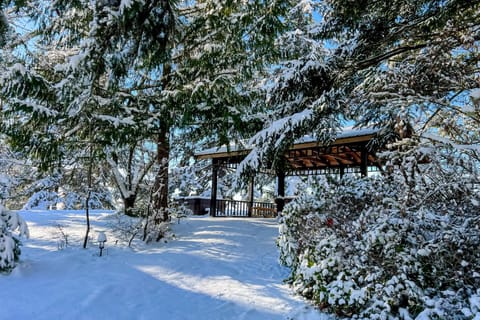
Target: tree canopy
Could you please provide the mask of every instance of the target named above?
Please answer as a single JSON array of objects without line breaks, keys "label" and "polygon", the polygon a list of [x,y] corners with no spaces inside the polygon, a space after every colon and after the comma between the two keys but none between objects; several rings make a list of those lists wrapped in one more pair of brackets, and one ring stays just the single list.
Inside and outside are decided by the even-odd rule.
[{"label": "tree canopy", "polygon": [[[477,143],[478,109],[474,91],[478,86],[479,3],[470,1],[396,0],[391,2],[318,0],[296,1],[199,1],[192,2],[159,1],[27,1],[3,1],[1,27],[3,40],[1,86],[3,129],[17,149],[42,158],[45,169],[57,167],[64,158],[74,155],[85,157],[86,144],[95,144],[94,157],[112,159],[111,150],[142,146],[147,140],[165,153],[157,161],[168,163],[169,140],[172,128],[188,128],[192,141],[214,141],[218,144],[252,136],[251,143],[257,146],[243,168],[256,169],[259,163],[272,163],[294,139],[306,134],[315,134],[325,142],[330,141],[339,127],[346,123],[381,128],[378,144],[413,135],[444,145],[468,146]],[[461,152],[476,156],[476,148],[464,147]],[[26,21],[21,31],[18,25]]]},{"label": "tree canopy", "polygon": [[478,72],[479,2],[467,1],[410,1],[404,0],[384,2],[378,1],[303,1],[298,5],[303,19],[306,8],[313,10],[307,23],[299,19],[298,28],[283,34],[278,39],[276,45],[280,47],[285,58],[273,69],[265,87],[267,101],[274,109],[266,126],[251,141],[260,146],[250,159],[261,159],[269,150],[263,147],[273,145],[284,147],[301,135],[314,133],[327,142],[342,123],[348,121],[357,125],[380,127],[383,139],[389,141],[406,133],[414,125],[416,136],[425,136],[425,132],[440,132],[457,143],[476,143],[476,133],[458,133],[460,123],[478,126],[478,117],[473,110],[478,110],[469,98],[471,90],[479,87]]}]

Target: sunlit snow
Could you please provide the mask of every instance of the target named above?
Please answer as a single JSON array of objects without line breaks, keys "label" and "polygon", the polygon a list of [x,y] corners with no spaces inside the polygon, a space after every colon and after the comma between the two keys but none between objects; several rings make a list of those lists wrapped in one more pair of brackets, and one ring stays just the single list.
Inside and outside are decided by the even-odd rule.
[{"label": "sunlit snow", "polygon": [[[0,319],[206,319],[281,319],[316,320],[329,318],[293,295],[291,289],[282,282],[288,275],[288,270],[278,264],[278,252],[274,242],[279,230],[274,219],[237,219],[198,217],[182,219],[179,224],[172,224],[176,238],[165,243],[146,245],[139,241],[134,242],[132,248],[128,248],[119,233],[113,231],[112,227],[116,220],[114,214],[96,210],[92,215],[91,221],[93,225],[88,249],[81,249],[82,240],[85,230],[85,220],[83,211],[23,211],[22,215],[29,225],[31,237],[24,241],[20,265],[9,275],[0,275],[0,300],[2,304]],[[104,255],[100,258],[97,240],[100,231],[105,231],[107,239]],[[63,249],[64,237],[61,232],[68,236],[68,245]]]}]

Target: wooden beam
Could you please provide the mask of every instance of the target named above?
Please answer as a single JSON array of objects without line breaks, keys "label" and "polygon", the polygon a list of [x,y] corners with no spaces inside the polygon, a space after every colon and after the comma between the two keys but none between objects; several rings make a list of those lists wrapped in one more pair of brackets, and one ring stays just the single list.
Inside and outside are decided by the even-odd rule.
[{"label": "wooden beam", "polygon": [[343,154],[339,154],[331,155],[338,161],[342,164],[345,165],[353,165],[356,163],[347,157],[347,154],[344,153]]},{"label": "wooden beam", "polygon": [[285,204],[285,172],[283,168],[281,168],[277,170],[277,199],[276,197],[277,212],[282,212]]},{"label": "wooden beam", "polygon": [[216,207],[217,197],[218,177],[218,171],[219,163],[218,159],[212,159],[212,178],[211,183],[212,181],[212,187],[210,203],[210,216],[211,216],[215,217],[217,208]]},{"label": "wooden beam", "polygon": [[329,165],[324,161],[322,161],[322,159],[318,157],[314,157],[316,158],[311,158],[310,160],[313,164],[314,167],[325,167]]},{"label": "wooden beam", "polygon": [[366,177],[368,173],[368,153],[366,149],[366,147],[363,147],[361,151],[361,166],[360,164],[361,175],[364,177]]},{"label": "wooden beam", "polygon": [[369,135],[358,136],[343,138],[338,139],[334,141],[329,145],[327,145],[317,142],[299,143],[292,146],[291,150],[310,148],[326,146],[336,146],[340,145],[356,143],[363,142],[368,142],[373,138],[375,137],[375,134],[367,134]]},{"label": "wooden beam", "polygon": [[301,160],[304,165],[304,167],[313,167],[316,165],[311,161],[312,160],[308,158],[305,158],[301,159]]},{"label": "wooden beam", "polygon": [[250,179],[249,183],[249,187],[248,191],[249,195],[248,202],[248,216],[251,217],[252,215],[252,211],[254,199],[254,186],[255,178],[253,175]]},{"label": "wooden beam", "polygon": [[217,153],[215,152],[196,155],[195,158],[200,160],[205,159],[226,158],[231,158],[233,159],[238,158],[238,160],[234,162],[241,162],[245,156],[247,156],[251,149],[246,149],[244,150],[235,151],[227,152],[223,152]]},{"label": "wooden beam", "polygon": [[332,166],[338,166],[339,164],[338,160],[333,156],[329,154],[324,155],[322,156],[327,159],[329,165]]},{"label": "wooden beam", "polygon": [[358,165],[361,164],[361,156],[358,151],[353,151],[352,149],[352,151],[345,153],[351,156],[352,160],[353,162],[354,160],[354,163]]},{"label": "wooden beam", "polygon": [[[315,142],[299,143],[293,145],[289,150],[290,151],[302,149],[308,149],[322,147],[329,147],[338,146],[346,144],[359,143],[364,143],[368,142],[375,137],[375,134],[370,134],[366,135],[358,136],[344,138],[340,138],[334,141],[330,145],[326,145],[319,142]],[[235,150],[220,152],[212,151],[212,152],[195,155],[197,159],[202,159],[225,158],[241,158],[246,156],[253,149],[249,148],[245,148],[240,150]]]},{"label": "wooden beam", "polygon": [[371,164],[369,163],[373,164],[377,163],[378,160],[376,159],[374,155],[370,154],[368,154],[368,163]]}]

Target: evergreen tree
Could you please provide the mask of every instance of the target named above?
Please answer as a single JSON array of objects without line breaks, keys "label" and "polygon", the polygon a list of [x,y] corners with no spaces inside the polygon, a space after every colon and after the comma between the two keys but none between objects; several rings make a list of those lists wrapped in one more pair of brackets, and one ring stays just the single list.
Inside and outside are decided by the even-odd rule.
[{"label": "evergreen tree", "polygon": [[[325,142],[330,141],[344,120],[352,121],[359,125],[374,125],[381,129],[381,142],[410,135],[414,125],[416,135],[426,137],[425,132],[440,132],[457,144],[470,144],[476,142],[478,117],[475,113],[476,108],[469,99],[470,91],[478,86],[477,68],[478,64],[479,3],[459,0],[447,1],[426,0],[418,1],[401,0],[388,2],[331,0],[327,1],[302,1],[292,10],[291,19],[298,27],[282,35],[278,40],[285,58],[273,71],[264,88],[273,110],[268,125],[251,140],[259,146],[254,154],[259,160],[267,156],[270,146],[276,146],[276,151],[289,145],[293,139],[307,133],[314,133]],[[458,134],[465,123],[472,123],[474,130]],[[439,138],[435,143],[442,143]]]},{"label": "evergreen tree", "polygon": [[[3,131],[9,135],[14,146],[42,159],[43,169],[54,168],[72,153],[78,161],[89,158],[106,159],[110,164],[114,163],[112,150],[117,152],[133,145],[152,142],[156,149],[156,165],[151,167],[157,171],[152,193],[152,221],[159,222],[168,220],[168,174],[171,128],[194,128],[200,141],[207,134],[221,142],[230,141],[235,128],[249,133],[261,126],[261,120],[255,119],[256,112],[265,106],[251,98],[260,93],[254,89],[251,81],[276,54],[272,47],[274,36],[284,28],[283,17],[290,2],[266,1],[232,2],[200,1],[178,5],[167,0],[122,2],[118,1],[61,1],[49,2],[32,0],[24,7],[13,8],[27,17],[32,30],[9,36],[9,49],[3,52],[4,59],[1,80],[1,96],[6,102],[3,111]],[[124,200],[133,199],[124,193]]]},{"label": "evergreen tree", "polygon": [[[479,250],[463,250],[458,248],[467,242],[470,249],[479,247],[469,242],[479,240],[476,224],[478,206],[477,193],[480,143],[479,136],[478,75],[480,24],[480,3],[476,1],[397,0],[391,1],[371,1],[327,0],[311,2],[310,9],[316,5],[317,19],[303,25],[298,19],[299,29],[289,38],[283,37],[286,58],[273,73],[265,89],[272,104],[276,109],[269,126],[255,136],[259,151],[255,154],[260,160],[267,156],[262,149],[266,145],[274,145],[276,150],[286,147],[295,138],[305,133],[316,133],[326,144],[331,140],[339,126],[346,120],[361,126],[374,126],[379,129],[378,142],[391,148],[383,154],[387,165],[394,167],[393,172],[371,179],[372,193],[366,180],[344,178],[333,184],[327,182],[317,185],[321,191],[314,195],[301,197],[285,209],[280,241],[282,249],[293,253],[284,262],[291,267],[294,288],[318,305],[341,316],[363,318],[412,318],[433,317],[462,319],[474,316],[478,311],[476,307],[467,315],[478,290],[478,280],[470,278],[475,265],[464,262],[468,251],[474,261],[478,260]],[[436,243],[424,258],[421,248]],[[357,284],[369,282],[368,289],[357,290]],[[307,45],[295,48],[294,44],[301,40]],[[418,274],[427,270],[428,277]],[[336,197],[324,197],[327,192]],[[287,243],[296,237],[300,241]],[[297,217],[290,221],[291,212]],[[456,273],[460,278],[451,281]],[[338,189],[327,191],[333,185]],[[366,271],[357,271],[356,266]]]},{"label": "evergreen tree", "polygon": [[27,224],[17,213],[6,209],[3,205],[0,205],[0,272],[10,272],[15,266],[19,258],[21,252],[20,248],[21,242],[19,237],[28,237],[29,235]]},{"label": "evergreen tree", "polygon": [[175,69],[170,78],[172,89],[165,92],[166,98],[183,107],[183,116],[178,126],[184,128],[188,126],[193,141],[206,147],[213,147],[234,142],[241,144],[262,128],[269,119],[270,106],[265,103],[265,93],[262,89],[265,77],[272,65],[278,61],[281,51],[275,44],[275,39],[290,27],[288,17],[290,8],[298,1],[202,1],[193,2],[180,10],[184,22],[180,42],[173,56]]},{"label": "evergreen tree", "polygon": [[146,139],[157,136],[167,136],[168,120],[163,120],[161,106],[157,106],[159,94],[153,89],[160,88],[163,63],[169,56],[167,45],[175,20],[171,5],[168,1],[133,2],[128,5],[118,2],[59,1],[55,2],[31,1],[25,11],[34,27],[31,33],[17,35],[17,39],[32,38],[25,48],[24,56],[10,55],[11,61],[6,61],[3,77],[2,95],[7,103],[3,113],[5,117],[3,130],[11,137],[13,145],[21,149],[26,147],[30,154],[41,158],[44,170],[51,168],[74,149],[77,161],[93,156],[98,159],[107,159],[111,154],[104,154],[105,150],[120,149]]},{"label": "evergreen tree", "polygon": [[228,143],[235,139],[247,137],[262,126],[263,120],[259,114],[265,112],[265,105],[262,99],[254,99],[263,93],[258,90],[258,81],[263,78],[264,69],[276,60],[279,52],[274,45],[274,38],[285,29],[284,19],[291,1],[222,1],[202,0],[182,9],[184,20],[183,35],[174,57],[176,67],[171,78],[172,90],[166,90],[167,97],[184,106],[184,115],[182,121],[196,129],[199,137],[214,136],[217,144]]},{"label": "evergreen tree", "polygon": [[[21,253],[20,247],[21,243],[19,237],[22,236],[28,237],[28,228],[26,223],[18,213],[7,210],[3,205],[0,205],[0,272],[10,272],[15,266]],[[4,10],[9,1],[0,1],[0,52],[2,51],[9,33],[11,32],[8,22],[4,13]],[[7,196],[12,186],[13,178],[9,175],[5,175],[4,172],[0,175],[2,188],[1,193],[1,197],[2,203]],[[2,147],[2,164],[4,164],[3,169],[11,169],[10,160],[4,155],[9,151]],[[0,96],[0,109],[3,105],[3,102]],[[0,56],[0,63],[4,62]],[[18,230],[18,235],[16,234]]]},{"label": "evergreen tree", "polygon": [[140,142],[135,144],[114,150],[110,149],[105,150],[107,167],[106,165],[106,170],[111,171],[113,183],[116,185],[123,203],[124,211],[127,215],[134,215],[143,214],[142,210],[145,210],[145,204],[135,211],[135,204],[140,197],[141,202],[148,201],[149,188],[145,184],[152,182],[151,172],[156,160],[155,149],[154,151],[150,143],[144,143]]}]

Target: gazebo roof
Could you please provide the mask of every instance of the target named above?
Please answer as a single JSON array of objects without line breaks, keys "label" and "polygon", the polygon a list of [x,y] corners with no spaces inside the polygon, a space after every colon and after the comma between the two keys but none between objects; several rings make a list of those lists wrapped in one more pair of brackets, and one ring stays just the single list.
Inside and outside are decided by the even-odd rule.
[{"label": "gazebo roof", "polygon": [[[314,137],[310,136],[305,136],[299,139],[286,151],[285,156],[287,166],[288,174],[315,174],[334,171],[346,172],[351,171],[356,172],[362,168],[370,167],[379,165],[377,159],[373,150],[367,150],[368,143],[376,136],[378,129],[368,128],[359,128],[346,127],[336,135],[335,141],[325,146]],[[237,163],[241,161],[254,148],[247,144],[239,145],[231,144],[228,148],[225,146],[212,148],[200,151],[195,154],[197,159],[213,159],[220,162]]]}]

